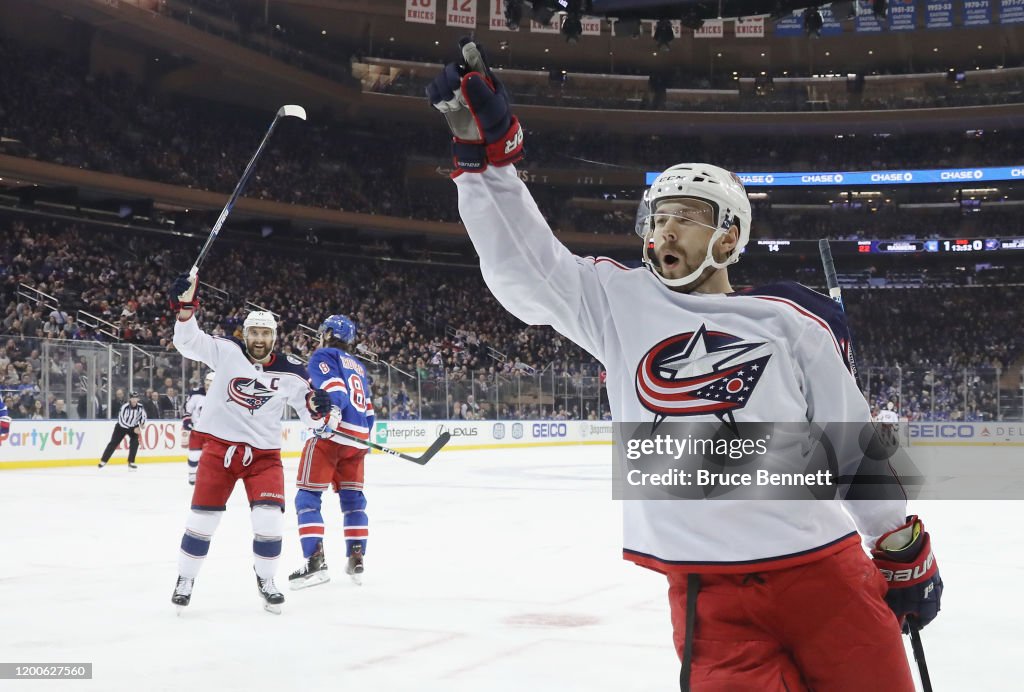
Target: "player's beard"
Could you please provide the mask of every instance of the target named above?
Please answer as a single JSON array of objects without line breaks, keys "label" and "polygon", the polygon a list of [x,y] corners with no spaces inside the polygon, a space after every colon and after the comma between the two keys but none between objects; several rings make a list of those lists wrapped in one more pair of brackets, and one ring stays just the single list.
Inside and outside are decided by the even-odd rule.
[{"label": "player's beard", "polygon": [[258,343],[246,342],[246,349],[250,357],[257,361],[261,361],[268,357],[271,352],[273,347],[273,343],[267,344],[265,341]]}]

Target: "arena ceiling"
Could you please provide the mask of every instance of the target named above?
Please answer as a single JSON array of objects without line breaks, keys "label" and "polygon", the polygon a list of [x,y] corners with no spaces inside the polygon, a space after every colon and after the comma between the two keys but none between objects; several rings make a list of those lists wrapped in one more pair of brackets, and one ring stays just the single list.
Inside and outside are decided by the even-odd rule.
[{"label": "arena ceiling", "polygon": [[[515,32],[488,29],[489,8],[487,0],[480,0],[475,37],[490,47],[496,63],[511,62],[540,68],[587,72],[634,72],[645,74],[678,68],[696,73],[738,70],[749,73],[798,71],[808,73],[937,71],[1020,63],[1024,41],[1024,25],[993,24],[983,28],[960,28],[944,31],[883,32],[875,35],[851,33],[820,38],[795,37],[735,38],[728,27],[722,39],[695,39],[686,31],[664,51],[659,51],[654,39],[646,35],[636,39],[612,36],[606,23],[600,36],[583,36],[573,45],[557,34],[538,34],[525,29]],[[459,36],[467,34],[467,29],[445,26],[442,12],[435,26],[405,22],[405,0],[238,0],[238,11],[257,23],[263,22],[309,41],[338,42],[375,56],[384,53],[439,62],[450,59]],[[746,4],[770,13],[775,8],[810,4],[799,0],[741,0]],[[707,3],[675,3],[699,8]],[[651,19],[656,18],[657,10],[650,10]],[[436,0],[444,8],[448,0]]]}]

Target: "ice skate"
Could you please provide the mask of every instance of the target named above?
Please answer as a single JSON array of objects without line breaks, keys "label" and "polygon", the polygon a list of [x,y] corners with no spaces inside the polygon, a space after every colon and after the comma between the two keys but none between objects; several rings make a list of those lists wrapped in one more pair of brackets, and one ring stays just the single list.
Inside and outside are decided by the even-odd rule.
[{"label": "ice skate", "polygon": [[98,468],[104,468],[108,462],[104,460],[101,460],[98,464]]},{"label": "ice skate", "polygon": [[330,578],[325,560],[322,542],[318,542],[316,550],[306,561],[303,567],[289,575],[289,588],[293,591],[329,582]]},{"label": "ice skate", "polygon": [[263,579],[257,575],[257,584],[260,595],[264,603],[264,609],[272,613],[277,614],[281,614],[281,605],[285,600],[283,595],[276,586],[273,578]]},{"label": "ice skate", "polygon": [[138,467],[136,463],[134,462],[128,462],[128,466],[130,470],[136,470]]},{"label": "ice skate", "polygon": [[197,470],[193,469],[190,469],[188,473],[188,484],[193,487],[196,483]]},{"label": "ice skate", "polygon": [[188,578],[179,576],[171,600],[178,608],[179,612],[190,603],[191,594],[194,582],[194,578]]},{"label": "ice skate", "polygon": [[353,546],[351,554],[348,559],[348,564],[346,568],[346,572],[351,578],[354,583],[358,585],[362,585],[362,577],[364,570],[362,547],[359,545]]}]

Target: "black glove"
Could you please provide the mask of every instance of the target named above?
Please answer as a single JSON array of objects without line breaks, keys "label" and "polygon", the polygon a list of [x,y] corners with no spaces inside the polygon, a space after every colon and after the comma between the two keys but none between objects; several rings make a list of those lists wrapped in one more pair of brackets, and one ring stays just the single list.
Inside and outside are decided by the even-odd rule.
[{"label": "black glove", "polygon": [[329,395],[324,389],[315,389],[307,398],[307,405],[310,410],[314,420],[318,420],[328,415],[331,411],[332,403]]},{"label": "black glove", "polygon": [[931,548],[929,535],[917,516],[909,516],[906,524],[881,536],[872,552],[875,563],[881,571],[889,585],[886,601],[899,620],[904,632],[909,632],[908,619],[913,619],[919,627],[923,627],[932,621],[939,613],[943,584]]},{"label": "black glove", "polygon": [[517,162],[523,158],[523,132],[518,120],[511,112],[510,101],[506,89],[487,66],[482,47],[466,37],[460,41],[462,60],[447,65],[426,90],[430,104],[444,114],[453,135],[452,150],[454,163],[459,172],[481,172],[489,165],[502,166]]},{"label": "black glove", "polygon": [[195,310],[199,307],[199,303],[197,295],[197,289],[198,281],[197,276],[193,276],[189,274],[181,274],[175,278],[170,288],[170,305],[171,309],[176,311],[187,310]]}]

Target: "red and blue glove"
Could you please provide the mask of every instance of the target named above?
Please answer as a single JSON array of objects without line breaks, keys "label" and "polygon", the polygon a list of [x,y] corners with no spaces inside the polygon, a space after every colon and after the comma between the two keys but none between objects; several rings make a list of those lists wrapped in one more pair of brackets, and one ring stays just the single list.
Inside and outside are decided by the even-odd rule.
[{"label": "red and blue glove", "polygon": [[197,295],[197,277],[189,274],[181,274],[175,278],[169,291],[169,301],[171,309],[175,311],[190,310],[194,312],[199,307],[199,303]]},{"label": "red and blue glove", "polygon": [[452,148],[453,161],[457,170],[453,177],[463,172],[482,172],[488,165],[505,166],[521,160],[523,156],[523,131],[518,119],[512,114],[508,92],[487,66],[482,47],[465,37],[459,42],[463,60],[448,64],[427,88],[427,95],[431,105],[444,114],[453,135]]},{"label": "red and blue glove", "polygon": [[874,561],[889,585],[886,601],[897,617],[905,632],[909,631],[908,621],[912,620],[919,629],[932,621],[939,612],[943,585],[931,547],[929,534],[925,531],[922,523],[916,515],[908,517],[906,524],[881,536],[872,551]]}]

